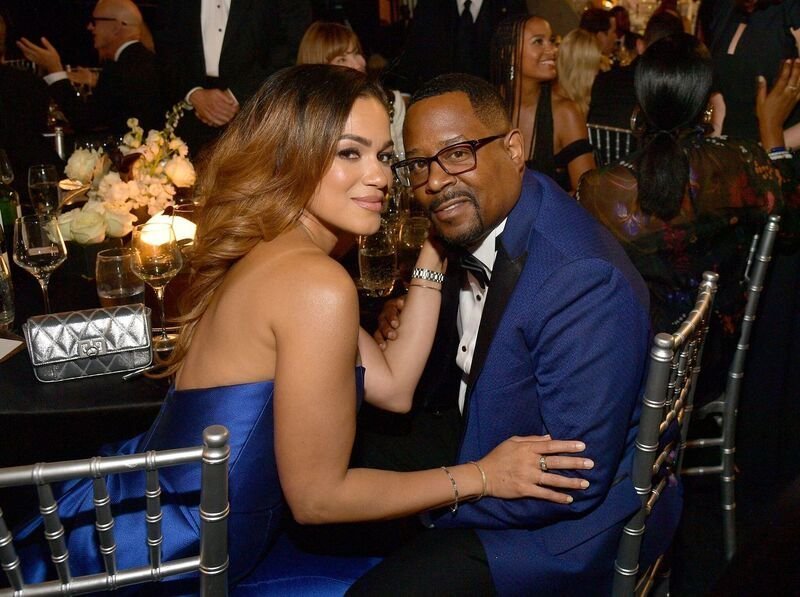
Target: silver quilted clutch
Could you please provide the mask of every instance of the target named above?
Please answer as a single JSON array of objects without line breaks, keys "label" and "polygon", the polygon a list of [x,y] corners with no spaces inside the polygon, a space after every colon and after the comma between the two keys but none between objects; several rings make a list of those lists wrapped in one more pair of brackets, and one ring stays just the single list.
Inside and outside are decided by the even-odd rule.
[{"label": "silver quilted clutch", "polygon": [[35,376],[40,382],[51,382],[130,371],[150,366],[153,358],[151,339],[150,309],[141,304],[67,312],[30,317],[23,327],[24,333]]}]

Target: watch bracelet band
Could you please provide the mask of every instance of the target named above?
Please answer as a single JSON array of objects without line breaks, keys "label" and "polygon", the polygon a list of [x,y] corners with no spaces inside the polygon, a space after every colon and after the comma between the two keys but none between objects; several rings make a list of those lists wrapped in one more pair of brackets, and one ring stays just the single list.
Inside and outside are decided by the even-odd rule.
[{"label": "watch bracelet band", "polygon": [[443,273],[421,268],[414,268],[412,271],[411,278],[414,279],[415,278],[432,282],[440,284],[443,284],[445,277]]}]

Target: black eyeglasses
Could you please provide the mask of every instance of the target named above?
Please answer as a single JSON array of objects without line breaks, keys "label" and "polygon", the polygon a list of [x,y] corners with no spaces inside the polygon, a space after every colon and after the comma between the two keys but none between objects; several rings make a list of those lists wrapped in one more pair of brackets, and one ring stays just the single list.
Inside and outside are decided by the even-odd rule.
[{"label": "black eyeglasses", "polygon": [[429,178],[431,163],[436,162],[447,174],[454,175],[461,174],[475,169],[477,165],[477,159],[476,154],[477,150],[495,140],[505,137],[507,133],[503,133],[475,140],[463,141],[447,146],[431,157],[408,158],[392,165],[392,170],[402,184],[414,188],[426,183]]}]

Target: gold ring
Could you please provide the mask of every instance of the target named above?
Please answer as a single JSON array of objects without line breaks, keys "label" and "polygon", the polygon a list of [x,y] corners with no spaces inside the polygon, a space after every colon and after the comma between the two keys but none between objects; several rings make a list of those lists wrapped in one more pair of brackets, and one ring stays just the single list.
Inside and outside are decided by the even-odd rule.
[{"label": "gold ring", "polygon": [[546,472],[548,471],[548,467],[546,461],[546,456],[542,455],[539,460],[539,465],[542,472]]}]

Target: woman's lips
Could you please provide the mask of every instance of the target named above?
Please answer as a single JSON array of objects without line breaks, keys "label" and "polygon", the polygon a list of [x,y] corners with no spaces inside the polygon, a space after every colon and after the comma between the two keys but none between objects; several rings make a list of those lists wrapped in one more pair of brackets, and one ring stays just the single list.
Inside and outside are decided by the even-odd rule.
[{"label": "woman's lips", "polygon": [[379,197],[361,197],[353,198],[352,201],[362,208],[371,211],[378,212],[382,211],[383,203],[383,196]]}]

